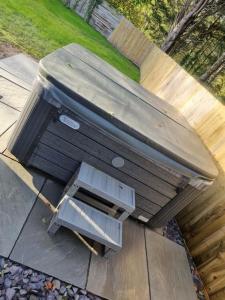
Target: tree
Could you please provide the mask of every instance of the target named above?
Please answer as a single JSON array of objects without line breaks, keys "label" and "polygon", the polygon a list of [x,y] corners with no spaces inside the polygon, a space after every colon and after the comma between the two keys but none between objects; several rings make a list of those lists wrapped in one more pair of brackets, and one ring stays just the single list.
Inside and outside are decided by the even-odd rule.
[{"label": "tree", "polygon": [[208,4],[212,1],[210,0],[197,0],[193,1],[191,0],[185,0],[184,4],[182,8],[178,14],[166,38],[161,47],[162,50],[168,53],[171,49],[177,40],[180,36],[189,26],[193,24],[195,20],[203,10],[206,6]]},{"label": "tree", "polygon": [[208,68],[208,69],[200,78],[201,81],[206,82],[206,81],[211,82],[223,69],[225,65],[225,50],[222,54],[216,61],[213,65]]}]

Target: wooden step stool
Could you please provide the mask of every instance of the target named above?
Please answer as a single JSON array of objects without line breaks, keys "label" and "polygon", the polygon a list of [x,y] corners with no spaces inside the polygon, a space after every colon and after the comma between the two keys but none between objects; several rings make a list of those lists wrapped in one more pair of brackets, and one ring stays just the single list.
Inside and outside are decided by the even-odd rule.
[{"label": "wooden step stool", "polygon": [[[122,223],[135,209],[135,190],[112,177],[82,161],[81,166],[72,178],[65,189],[63,196],[58,206],[58,211],[53,217],[48,230],[49,233],[54,234],[60,226],[64,226],[104,245],[105,247],[105,256],[111,255],[114,252],[119,251],[122,247]],[[91,193],[91,196],[84,195],[83,201],[80,191],[81,189],[90,193]],[[111,208],[103,204],[104,200],[114,206]],[[80,200],[76,199],[76,195],[79,195]],[[93,207],[93,202],[98,207]],[[91,205],[86,204],[88,201]]]}]

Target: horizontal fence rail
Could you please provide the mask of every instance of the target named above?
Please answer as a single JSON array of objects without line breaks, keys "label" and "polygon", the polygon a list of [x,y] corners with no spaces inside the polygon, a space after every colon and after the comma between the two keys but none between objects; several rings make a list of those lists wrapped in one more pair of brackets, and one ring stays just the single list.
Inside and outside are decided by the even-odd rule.
[{"label": "horizontal fence rail", "polygon": [[176,107],[186,118],[201,138],[217,162],[219,171],[219,175],[212,187],[183,210],[177,218],[191,253],[197,264],[198,270],[202,278],[211,300],[225,300],[225,109],[224,105],[220,102],[202,85],[197,80],[191,76],[171,58],[163,52],[156,46],[152,46],[147,56],[140,66],[141,76],[140,82],[145,88]]}]

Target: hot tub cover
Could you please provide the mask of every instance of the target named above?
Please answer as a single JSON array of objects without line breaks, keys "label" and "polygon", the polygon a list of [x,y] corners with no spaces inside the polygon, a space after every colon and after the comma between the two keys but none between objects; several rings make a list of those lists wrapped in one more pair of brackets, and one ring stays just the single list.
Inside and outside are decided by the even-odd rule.
[{"label": "hot tub cover", "polygon": [[101,118],[101,122],[105,123],[105,127],[111,126],[111,134],[115,134],[122,141],[127,142],[127,136],[129,136],[129,143],[143,152],[144,157],[148,156],[151,160],[154,151],[163,155],[157,157],[162,160],[162,164],[166,165],[165,156],[169,160],[191,170],[200,176],[210,179],[214,179],[217,175],[218,171],[208,151],[199,138],[181,114],[173,107],[164,101],[147,91],[139,85],[87,50],[80,46],[75,44],[71,44],[52,53],[41,60],[39,66],[39,75],[42,81],[50,82],[52,87],[56,87],[68,95],[68,99],[58,97],[61,102],[71,110],[77,112],[85,108],[83,112],[89,118],[93,121],[100,122],[98,118]]}]

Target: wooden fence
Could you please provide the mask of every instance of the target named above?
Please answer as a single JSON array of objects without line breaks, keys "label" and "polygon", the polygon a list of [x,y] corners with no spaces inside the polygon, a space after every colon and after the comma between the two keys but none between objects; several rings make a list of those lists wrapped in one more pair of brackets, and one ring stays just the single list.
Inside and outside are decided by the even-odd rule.
[{"label": "wooden fence", "polygon": [[109,5],[107,1],[103,1],[99,2],[96,0],[62,0],[65,5],[73,11],[79,15],[87,22],[98,31],[107,38],[114,30],[119,24],[123,16],[116,11],[113,7]]},{"label": "wooden fence", "polygon": [[178,220],[186,240],[191,253],[195,259],[198,269],[207,289],[210,299],[217,300],[225,300],[225,107],[212,94],[168,56],[154,45],[141,65],[141,84],[147,89],[173,105],[180,110],[197,132],[207,146],[217,162],[220,173],[214,185],[205,193],[183,210],[178,216]]},{"label": "wooden fence", "polygon": [[145,35],[130,22],[127,19],[123,18],[119,24],[108,38],[109,42],[120,51],[120,52],[134,63],[139,66],[141,65],[151,50],[154,46]]}]

